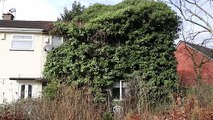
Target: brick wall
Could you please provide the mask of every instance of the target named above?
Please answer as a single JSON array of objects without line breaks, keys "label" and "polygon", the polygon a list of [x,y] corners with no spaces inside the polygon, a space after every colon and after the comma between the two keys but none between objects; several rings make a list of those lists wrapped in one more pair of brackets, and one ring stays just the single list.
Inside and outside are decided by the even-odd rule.
[{"label": "brick wall", "polygon": [[[175,56],[177,61],[177,71],[179,76],[180,82],[183,86],[192,86],[196,85],[196,77],[194,65],[196,64],[196,70],[198,71],[198,66],[199,64],[200,66],[201,62],[205,64],[202,64],[202,80],[205,83],[209,84],[213,84],[213,60],[209,60],[208,57],[201,53],[202,52],[197,51],[191,47],[187,45],[183,42],[181,42],[178,46],[175,52]],[[193,58],[192,56],[193,54]]]}]

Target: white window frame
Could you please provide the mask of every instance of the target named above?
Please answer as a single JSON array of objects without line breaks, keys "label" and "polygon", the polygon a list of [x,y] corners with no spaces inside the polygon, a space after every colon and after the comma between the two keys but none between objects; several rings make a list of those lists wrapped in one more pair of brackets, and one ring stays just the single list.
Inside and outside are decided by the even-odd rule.
[{"label": "white window frame", "polygon": [[[19,51],[33,51],[34,49],[34,42],[33,35],[29,34],[30,35],[26,34],[28,35],[24,34],[14,34],[13,33],[12,38],[10,45],[10,50]],[[13,42],[24,42],[24,41],[28,42],[32,42],[32,45],[30,49],[20,48],[13,48],[12,46]],[[32,37],[29,39],[25,38],[27,39],[19,38],[21,39],[14,38],[15,36],[22,37]]]},{"label": "white window frame", "polygon": [[[120,81],[115,83],[112,89],[117,88],[119,89],[119,96],[118,100],[122,101],[123,100],[125,99],[123,95],[124,92],[126,92],[122,90],[125,89],[127,89],[127,85],[124,85],[128,83],[124,80],[120,80]],[[114,93],[111,94],[114,96]],[[117,99],[114,99],[115,102]],[[116,85],[116,83],[117,83],[117,84]],[[112,92],[113,92],[113,91],[112,90]]]},{"label": "white window frame", "polygon": [[[33,91],[33,85],[31,84],[21,84],[20,87],[20,99],[31,98],[33,97],[33,93],[32,95]],[[31,86],[31,91],[29,91],[29,86]],[[22,85],[23,87],[25,89],[22,89]]]}]

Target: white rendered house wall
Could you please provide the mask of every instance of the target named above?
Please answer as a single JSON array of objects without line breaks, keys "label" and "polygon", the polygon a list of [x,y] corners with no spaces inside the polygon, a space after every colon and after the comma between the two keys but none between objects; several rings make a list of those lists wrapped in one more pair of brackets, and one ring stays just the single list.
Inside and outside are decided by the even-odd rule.
[{"label": "white rendered house wall", "polygon": [[[43,33],[24,33],[16,32],[18,33],[10,32],[4,32],[0,33],[0,104],[15,101],[20,98],[21,94],[21,86],[25,85],[26,86],[24,90],[25,94],[25,99],[28,94],[27,94],[29,91],[27,86],[32,85],[32,90],[30,94],[32,94],[32,97],[38,97],[41,95],[42,89],[42,83],[38,81],[34,80],[26,80],[28,79],[22,80],[10,80],[10,78],[43,78],[42,73],[46,56],[46,52],[43,49],[43,48],[51,38],[50,36],[42,34]],[[25,46],[29,45],[30,47],[31,43],[31,39],[32,41],[32,48],[29,50],[25,50],[19,49],[21,44],[25,44]],[[21,38],[29,40],[29,41],[23,43],[23,41],[19,41],[19,38]],[[26,49],[28,49],[27,46]],[[22,91],[23,93],[23,88]]]}]

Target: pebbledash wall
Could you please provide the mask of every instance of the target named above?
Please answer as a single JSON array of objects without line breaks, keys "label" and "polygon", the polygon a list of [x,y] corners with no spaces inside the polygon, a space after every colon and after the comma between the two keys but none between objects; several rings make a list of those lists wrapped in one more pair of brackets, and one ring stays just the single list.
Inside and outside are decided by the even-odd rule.
[{"label": "pebbledash wall", "polygon": [[[42,88],[42,73],[44,65],[47,52],[43,49],[46,44],[51,41],[51,36],[43,34],[41,30],[37,30],[25,29],[25,32],[21,31],[21,29],[16,29],[19,30],[14,29],[11,31],[0,32],[0,104],[6,103],[10,103],[17,100],[21,98],[22,93],[22,97],[26,98],[30,96],[30,97],[35,98],[41,96]],[[14,38],[14,36],[32,36],[32,49],[30,50],[18,50],[12,49],[12,41]],[[13,43],[16,44],[18,48],[20,46],[16,43]],[[27,42],[23,44],[28,44]]]}]

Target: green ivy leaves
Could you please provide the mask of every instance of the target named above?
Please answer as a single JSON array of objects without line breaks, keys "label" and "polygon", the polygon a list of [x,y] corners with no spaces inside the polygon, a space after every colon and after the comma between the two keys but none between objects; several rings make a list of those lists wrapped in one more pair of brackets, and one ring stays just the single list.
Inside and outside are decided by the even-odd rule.
[{"label": "green ivy leaves", "polygon": [[84,26],[78,26],[79,22],[74,20],[68,24],[56,23],[56,30],[68,40],[63,45],[55,49],[48,54],[47,61],[45,65],[44,76],[49,79],[58,79],[65,82],[80,84],[90,84],[97,92],[113,85],[114,81],[123,80],[128,78],[134,76],[135,72],[148,83],[154,86],[151,92],[155,91],[161,92],[152,97],[158,100],[175,89],[177,81],[176,68],[176,63],[173,54],[175,49],[174,47],[173,40],[177,37],[178,25],[179,25],[178,18],[174,12],[166,5],[160,2],[154,2],[143,0],[135,0],[135,2],[131,2],[130,0],[126,0],[114,6],[108,6],[96,4],[86,9],[83,14],[77,17],[83,19],[80,23]]}]

